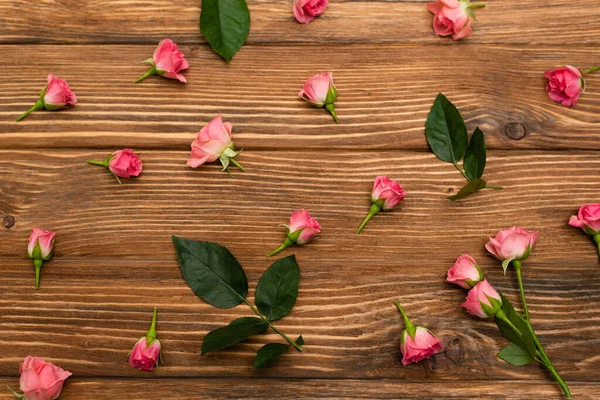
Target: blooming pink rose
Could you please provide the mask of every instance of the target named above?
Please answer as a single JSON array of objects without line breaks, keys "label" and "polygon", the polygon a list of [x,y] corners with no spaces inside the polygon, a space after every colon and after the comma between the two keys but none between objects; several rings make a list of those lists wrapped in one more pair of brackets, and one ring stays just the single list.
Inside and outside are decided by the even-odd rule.
[{"label": "blooming pink rose", "polygon": [[406,197],[406,193],[397,182],[385,176],[377,176],[374,182],[371,198],[372,203],[378,204],[383,210],[387,211],[394,208]]},{"label": "blooming pink rose", "polygon": [[336,122],[339,122],[335,109],[334,103],[337,99],[337,90],[333,82],[332,72],[320,73],[306,80],[301,91],[299,92],[299,96],[314,106],[320,108],[325,106]]},{"label": "blooming pink rose", "polygon": [[470,5],[468,0],[437,0],[436,2],[427,4],[428,10],[434,14],[433,21],[433,28],[435,33],[440,36],[452,36],[453,41],[469,37],[472,32],[471,24],[474,17],[474,14],[471,8],[480,7],[483,5]]},{"label": "blooming pink rose", "polygon": [[73,374],[49,362],[44,361],[44,359],[39,357],[34,357],[28,356],[20,365],[20,389],[27,400],[53,400],[59,398],[65,380]]},{"label": "blooming pink rose", "polygon": [[299,235],[295,241],[296,244],[301,245],[306,243],[321,232],[321,227],[317,220],[309,215],[308,211],[304,209],[295,211],[291,215],[288,228],[289,230],[289,235]]},{"label": "blooming pink rose", "polygon": [[150,345],[147,345],[147,341],[146,337],[142,337],[135,344],[129,358],[129,364],[134,367],[140,370],[149,371],[153,369],[158,363],[160,358],[161,346],[159,339],[154,339]]},{"label": "blooming pink rose", "polygon": [[192,143],[191,148],[191,157],[186,164],[195,169],[205,163],[217,160],[232,144],[232,125],[228,122],[223,123],[221,114],[218,114],[210,123],[202,128],[197,137]]},{"label": "blooming pink rose", "polygon": [[74,105],[78,102],[76,96],[72,91],[66,81],[58,78],[52,74],[48,74],[48,83],[43,98],[45,108],[49,110],[53,110],[66,107],[68,105]]},{"label": "blooming pink rose", "polygon": [[55,232],[44,230],[37,228],[33,228],[32,232],[29,239],[28,250],[28,257],[34,259],[50,260],[54,244]]},{"label": "blooming pink rose", "polygon": [[179,50],[177,45],[171,39],[162,39],[154,52],[153,57],[144,61],[152,66],[148,72],[136,80],[135,83],[140,82],[148,77],[157,74],[172,79],[176,79],[186,84],[186,78],[180,72],[189,68],[189,65],[183,54]]},{"label": "blooming pink rose", "polygon": [[530,231],[516,226],[511,228],[499,231],[495,238],[490,237],[488,242],[485,246],[488,251],[498,259],[503,261],[503,266],[505,273],[509,263],[514,260],[522,260],[528,257],[534,246],[537,240],[538,232]]},{"label": "blooming pink rose", "polygon": [[127,178],[136,177],[140,175],[142,171],[142,160],[134,153],[132,149],[126,148],[112,153],[112,157],[108,163],[108,167],[113,174],[121,178]]},{"label": "blooming pink rose", "polygon": [[466,300],[462,305],[470,314],[483,318],[491,317],[496,314],[501,307],[502,301],[499,293],[484,279],[472,288],[468,293]]},{"label": "blooming pink rose", "polygon": [[581,228],[585,231],[590,235],[595,235],[600,233],[600,203],[596,204],[587,204],[580,207],[579,211],[577,216],[571,216],[569,223],[569,225],[576,227]]},{"label": "blooming pink rose", "polygon": [[579,69],[569,65],[565,65],[546,71],[544,76],[549,80],[546,89],[549,97],[554,101],[559,102],[563,105],[568,107],[576,105],[579,97],[585,86],[585,82]]},{"label": "blooming pink rose", "polygon": [[426,328],[419,326],[415,328],[414,338],[410,335],[406,329],[402,332],[400,349],[403,356],[402,363],[404,365],[418,362],[442,351],[443,347],[438,338]]},{"label": "blooming pink rose", "polygon": [[295,17],[298,22],[303,23],[307,23],[311,21],[316,17],[320,15],[324,12],[328,5],[329,0],[295,0],[293,8],[293,12]]},{"label": "blooming pink rose", "polygon": [[467,254],[462,254],[457,259],[455,263],[448,272],[446,281],[450,283],[454,283],[466,289],[470,289],[478,283],[484,278],[482,271],[478,266],[474,258]]}]

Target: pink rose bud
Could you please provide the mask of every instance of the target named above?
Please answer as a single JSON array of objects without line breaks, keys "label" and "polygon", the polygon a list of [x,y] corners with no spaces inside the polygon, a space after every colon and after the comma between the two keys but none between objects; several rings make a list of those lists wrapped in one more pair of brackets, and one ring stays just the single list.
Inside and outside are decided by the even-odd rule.
[{"label": "pink rose bud", "polygon": [[502,265],[505,273],[510,263],[516,261],[520,269],[520,262],[528,257],[534,247],[539,233],[534,231],[530,231],[516,226],[509,229],[499,231],[495,238],[490,237],[488,242],[485,246],[490,253],[498,259],[502,261]]},{"label": "pink rose bud", "polygon": [[549,96],[553,101],[558,102],[567,107],[575,106],[577,104],[579,97],[585,86],[585,82],[583,78],[580,70],[570,65],[557,67],[544,73],[545,78],[549,80],[546,86],[546,90]]},{"label": "pink rose bud", "polygon": [[158,339],[156,339],[157,334],[156,329],[157,309],[155,306],[151,326],[145,337],[139,339],[134,346],[130,354],[129,363],[131,366],[140,370],[151,371],[156,366],[157,366],[161,357],[161,345]]},{"label": "pink rose bud", "polygon": [[179,80],[181,82],[186,83],[186,79],[180,72],[189,68],[189,65],[183,54],[179,51],[178,47],[171,39],[163,39],[159,44],[154,53],[152,58],[143,61],[151,65],[151,67],[148,72],[136,80],[135,83],[138,83],[150,76],[155,75],[159,75],[167,78]]},{"label": "pink rose bud", "polygon": [[324,107],[327,109],[337,124],[339,121],[335,109],[334,104],[337,98],[337,90],[334,85],[331,71],[330,73],[320,73],[306,80],[302,89],[299,94],[300,97],[314,106],[319,108]]},{"label": "pink rose bud", "polygon": [[415,326],[405,313],[399,301],[396,299],[396,305],[403,317],[405,324],[405,328],[401,335],[401,341],[400,350],[403,356],[402,363],[405,365],[418,362],[442,351],[443,347],[438,338],[430,331],[426,328],[421,326]]},{"label": "pink rose bud", "polygon": [[88,160],[87,163],[94,165],[102,166],[109,169],[109,170],[115,177],[119,183],[121,183],[119,178],[126,178],[136,177],[140,175],[142,171],[142,160],[136,155],[132,149],[126,148],[121,150],[116,151],[108,156],[107,160],[100,161]]},{"label": "pink rose bud", "polygon": [[478,266],[474,258],[467,254],[462,254],[457,259],[454,265],[450,269],[447,274],[447,282],[456,284],[466,289],[470,289],[485,278],[481,270]]},{"label": "pink rose bud", "polygon": [[29,239],[28,250],[28,257],[34,260],[35,274],[35,288],[39,290],[41,268],[43,264],[43,261],[47,261],[51,259],[54,245],[55,232],[43,230],[38,228],[33,228],[32,232]]},{"label": "pink rose bud", "polygon": [[293,12],[295,17],[298,22],[303,23],[307,23],[311,21],[316,17],[320,15],[324,12],[328,5],[329,0],[295,0],[293,8]]},{"label": "pink rose bud", "polygon": [[374,182],[371,197],[371,206],[369,212],[355,233],[359,234],[361,232],[371,218],[382,210],[387,211],[394,209],[406,196],[406,193],[397,182],[385,176],[377,176]]},{"label": "pink rose bud", "polygon": [[201,129],[197,137],[191,144],[191,155],[186,164],[194,169],[207,162],[212,162],[219,159],[223,167],[223,171],[229,172],[230,163],[244,171],[244,169],[234,158],[242,151],[236,152],[232,139],[232,125],[228,122],[223,123],[221,114],[219,114],[211,121]]},{"label": "pink rose bud", "polygon": [[451,36],[454,41],[469,37],[472,32],[471,24],[475,17],[473,9],[477,8],[486,7],[482,4],[470,4],[469,0],[437,0],[436,2],[428,3],[427,7],[430,12],[434,14],[433,21],[433,28],[435,33],[440,36]]},{"label": "pink rose bud", "polygon": [[75,105],[77,101],[76,95],[71,90],[67,82],[54,76],[53,74],[48,74],[48,84],[42,91],[39,98],[34,105],[34,106],[17,118],[17,122],[22,120],[32,112],[43,109],[51,110],[51,111]]},{"label": "pink rose bud", "polygon": [[500,294],[484,279],[472,288],[468,293],[466,300],[462,305],[470,314],[483,318],[490,317],[496,315],[501,308],[502,304],[502,300]]},{"label": "pink rose bud", "polygon": [[28,356],[20,365],[20,389],[23,394],[19,394],[10,389],[16,397],[31,400],[53,400],[58,399],[62,391],[65,380],[73,374],[39,357],[34,357]]},{"label": "pink rose bud", "polygon": [[600,252],[600,203],[595,204],[587,204],[580,207],[577,216],[571,216],[569,223],[569,225],[580,228],[590,236],[592,236],[598,247],[598,251]]},{"label": "pink rose bud", "polygon": [[287,225],[287,235],[285,241],[279,248],[268,254],[269,257],[273,256],[285,249],[295,244],[298,245],[302,245],[310,241],[310,240],[321,232],[321,226],[315,218],[312,218],[307,210],[303,209],[295,211],[291,214],[289,225]]}]

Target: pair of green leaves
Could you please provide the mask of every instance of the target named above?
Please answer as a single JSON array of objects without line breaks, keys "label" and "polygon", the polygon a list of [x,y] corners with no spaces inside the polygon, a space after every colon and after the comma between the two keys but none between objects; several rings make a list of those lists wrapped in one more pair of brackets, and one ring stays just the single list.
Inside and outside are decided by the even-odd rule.
[{"label": "pair of green leaves", "polygon": [[250,29],[250,15],[246,0],[202,0],[202,6],[200,18],[200,30],[210,44],[214,51],[227,61],[230,61],[236,52],[242,47],[248,36]]},{"label": "pair of green leaves", "polygon": [[[483,133],[477,126],[469,142],[467,128],[459,111],[441,92],[434,102],[426,121],[426,137],[430,147],[435,155],[441,160],[453,164],[469,182],[455,195],[448,197],[452,201],[458,200],[487,187],[486,182],[482,178],[486,163],[486,151],[485,138]],[[463,158],[463,170],[457,163]]]},{"label": "pair of green leaves", "polygon": [[265,331],[270,327],[287,340],[289,344],[271,343],[260,348],[255,361],[255,368],[265,367],[288,350],[292,345],[300,350],[304,343],[301,336],[294,342],[270,323],[286,316],[292,309],[297,299],[300,271],[294,256],[288,256],[273,263],[264,273],[257,286],[255,296],[256,308],[247,300],[248,284],[246,275],[242,267],[228,249],[216,243],[196,241],[172,236],[183,277],[196,295],[215,307],[226,309],[234,307],[244,302],[256,313],[258,317],[244,317],[236,319],[226,326],[213,330],[205,336],[202,346],[202,354],[223,349],[238,343],[251,336]]},{"label": "pair of green leaves", "polygon": [[[522,315],[516,312],[510,301],[501,294],[502,302],[502,310],[510,324],[501,318],[496,318],[496,323],[502,335],[513,343],[506,346],[498,353],[498,357],[513,365],[521,366],[530,364],[537,358],[539,353],[531,330],[528,326],[529,322],[524,319]],[[515,332],[514,326],[520,333]]]}]

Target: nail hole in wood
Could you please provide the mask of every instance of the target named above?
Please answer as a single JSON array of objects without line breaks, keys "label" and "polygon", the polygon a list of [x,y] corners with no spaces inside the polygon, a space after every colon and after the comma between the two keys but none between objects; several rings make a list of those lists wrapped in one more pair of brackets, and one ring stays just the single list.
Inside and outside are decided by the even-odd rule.
[{"label": "nail hole in wood", "polygon": [[8,215],[4,217],[3,222],[4,225],[7,229],[12,227],[15,223],[15,219],[13,216],[9,215]]}]

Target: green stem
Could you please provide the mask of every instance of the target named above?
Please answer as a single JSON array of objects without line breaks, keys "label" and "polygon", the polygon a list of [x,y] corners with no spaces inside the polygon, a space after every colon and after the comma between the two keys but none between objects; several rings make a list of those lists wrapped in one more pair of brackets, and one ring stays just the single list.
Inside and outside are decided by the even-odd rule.
[{"label": "green stem", "polygon": [[26,117],[31,113],[35,111],[40,110],[44,108],[44,105],[43,100],[40,99],[36,101],[36,103],[31,108],[17,118],[16,121],[18,122],[25,118]]},{"label": "green stem", "polygon": [[523,307],[523,311],[524,317],[526,321],[529,321],[530,319],[527,303],[525,296],[523,283],[521,271],[521,261],[519,260],[513,260],[512,262],[514,267],[517,274],[517,278],[519,286],[520,293]]},{"label": "green stem", "polygon": [[156,329],[157,315],[157,309],[158,308],[154,307],[153,315],[151,325],[146,335],[146,345],[150,345],[155,339],[156,341],[157,333]]},{"label": "green stem", "polygon": [[480,8],[484,8],[486,5],[485,4],[477,3],[475,4],[470,4],[468,8],[473,9]]},{"label": "green stem", "polygon": [[260,317],[270,328],[281,336],[289,343],[299,351],[303,351],[302,347],[277,328],[251,303],[244,297],[243,300],[253,311],[256,315]]},{"label": "green stem", "polygon": [[416,328],[414,324],[412,322],[408,317],[401,305],[401,303],[396,298],[395,303],[395,304],[400,312],[404,320],[405,326],[405,328],[410,336],[414,339]]},{"label": "green stem", "polygon": [[107,160],[101,161],[91,160],[87,160],[87,163],[93,165],[104,166],[102,167],[108,168],[108,162]]},{"label": "green stem", "polygon": [[593,236],[594,241],[597,245],[599,254],[600,254],[600,233]]},{"label": "green stem", "polygon": [[229,161],[236,166],[242,171],[246,171],[245,170],[237,161],[232,158],[230,158]]},{"label": "green stem", "polygon": [[588,69],[584,71],[584,74],[588,74],[594,72],[598,70],[600,70],[600,66],[596,66],[598,67],[595,67]]},{"label": "green stem", "polygon": [[43,264],[43,260],[41,259],[34,259],[35,275],[35,289],[38,290],[39,288],[40,282],[41,268]]},{"label": "green stem", "polygon": [[497,186],[492,186],[486,185],[485,189],[501,190],[503,189],[503,187]]},{"label": "green stem", "polygon": [[325,107],[332,116],[335,122],[339,124],[339,120],[336,113],[335,108],[333,103],[328,103],[330,104],[326,104]]},{"label": "green stem", "polygon": [[465,173],[458,165],[455,161],[454,163],[453,163],[456,168],[463,176],[463,177],[469,181],[471,181],[471,180]]},{"label": "green stem", "polygon": [[134,81],[134,83],[138,83],[142,81],[150,76],[157,74],[157,71],[155,67],[153,65],[145,74]]},{"label": "green stem", "polygon": [[508,318],[502,309],[500,309],[495,315],[495,317],[503,321],[508,325],[509,325],[514,332],[515,332],[521,339],[523,335],[522,333]]},{"label": "green stem", "polygon": [[381,211],[380,207],[376,204],[372,204],[371,206],[368,214],[363,221],[355,233],[360,234],[363,229],[371,218],[375,215]]},{"label": "green stem", "polygon": [[286,237],[286,238],[284,242],[280,247],[268,254],[266,255],[269,257],[271,257],[277,254],[283,250],[295,244],[289,237]]}]

